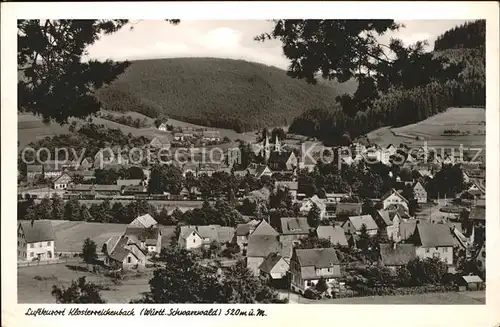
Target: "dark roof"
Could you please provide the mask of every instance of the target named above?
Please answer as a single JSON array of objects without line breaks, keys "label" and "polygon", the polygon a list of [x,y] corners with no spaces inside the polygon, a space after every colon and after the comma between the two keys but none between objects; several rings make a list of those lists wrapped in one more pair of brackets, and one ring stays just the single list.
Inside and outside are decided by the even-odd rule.
[{"label": "dark roof", "polygon": [[472,208],[469,217],[469,219],[474,220],[485,220],[486,212],[486,211],[485,207],[480,206],[476,206]]},{"label": "dark roof", "polygon": [[356,216],[354,215],[360,215],[362,211],[362,203],[338,203],[336,209],[336,215],[341,215],[343,214]]},{"label": "dark roof", "polygon": [[45,241],[50,241],[55,240],[55,236],[52,224],[49,220],[35,220],[32,225],[32,221],[24,221],[20,223],[22,229],[27,243],[33,243]]},{"label": "dark roof", "polygon": [[281,259],[282,258],[280,254],[274,252],[269,254],[259,267],[260,270],[266,273],[270,273],[271,271],[274,267]]},{"label": "dark roof", "polygon": [[148,239],[155,239],[155,240],[159,237],[160,233],[160,229],[158,228],[151,228],[131,227],[127,227],[125,233],[125,235],[129,236],[131,240],[138,240],[144,242]]},{"label": "dark roof", "polygon": [[238,224],[235,230],[236,235],[239,236],[248,236],[250,232],[250,225],[246,224]]},{"label": "dark roof", "polygon": [[341,264],[337,257],[336,252],[334,248],[316,248],[314,249],[299,249],[295,250],[297,257],[301,267],[313,266],[317,268],[325,268],[335,264]]},{"label": "dark roof", "polygon": [[452,246],[455,244],[454,239],[449,226],[444,224],[437,224],[421,222],[416,225],[416,233],[420,242],[418,243],[424,247]]},{"label": "dark roof", "polygon": [[307,218],[303,217],[285,217],[281,218],[281,224],[282,234],[307,234],[309,233],[310,227],[307,221]]},{"label": "dark roof", "polygon": [[383,264],[387,266],[398,266],[405,265],[411,260],[416,258],[416,247],[412,244],[395,244],[395,247],[391,244],[380,244],[380,256]]}]

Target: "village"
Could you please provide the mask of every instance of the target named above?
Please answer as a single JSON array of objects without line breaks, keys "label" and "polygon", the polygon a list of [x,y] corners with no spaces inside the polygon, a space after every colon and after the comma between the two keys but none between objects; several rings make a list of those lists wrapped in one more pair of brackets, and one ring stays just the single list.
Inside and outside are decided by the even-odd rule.
[{"label": "village", "polygon": [[[337,147],[327,147],[314,140],[286,134],[282,129],[264,130],[252,144],[241,141],[238,148],[224,148],[215,160],[193,160],[192,151],[196,144],[196,158],[224,142],[217,130],[199,131],[189,128],[169,128],[166,122],[157,126],[163,136],[153,138],[139,150],[153,154],[152,160],[133,160],[130,148],[113,147],[82,159],[49,160],[26,165],[26,172],[18,187],[18,206],[25,208],[19,213],[17,252],[19,274],[29,269],[42,275],[45,267],[92,263],[94,271],[125,275],[134,272],[152,272],[165,249],[173,247],[198,253],[200,265],[215,265],[220,272],[242,261],[251,273],[292,302],[291,297],[316,301],[372,295],[386,295],[462,291],[485,291],[485,164],[466,161],[460,156],[449,152],[431,153],[424,147],[410,147],[404,143],[380,146],[361,138]],[[433,269],[439,277],[418,276]],[[182,161],[170,153],[177,150],[185,157]],[[86,225],[95,226],[86,235]]]}]

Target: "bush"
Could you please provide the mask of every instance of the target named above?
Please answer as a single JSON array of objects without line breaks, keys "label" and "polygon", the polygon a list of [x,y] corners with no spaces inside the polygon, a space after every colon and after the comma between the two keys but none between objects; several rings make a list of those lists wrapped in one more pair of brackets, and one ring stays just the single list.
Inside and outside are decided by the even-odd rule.
[{"label": "bush", "polygon": [[315,290],[311,288],[309,288],[305,290],[303,296],[308,299],[311,299],[316,300],[321,298],[321,295]]}]

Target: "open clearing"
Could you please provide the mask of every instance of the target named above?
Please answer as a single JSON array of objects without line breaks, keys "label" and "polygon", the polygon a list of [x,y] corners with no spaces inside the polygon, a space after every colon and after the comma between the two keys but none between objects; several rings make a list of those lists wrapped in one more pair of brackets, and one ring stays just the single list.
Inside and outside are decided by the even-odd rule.
[{"label": "open clearing", "polygon": [[[54,230],[56,239],[55,240],[56,252],[81,252],[85,238],[89,238],[96,242],[98,251],[102,250],[102,246],[107,239],[112,236],[118,236],[124,234],[127,226],[126,224],[94,223],[78,221],[63,221],[51,220]],[[170,243],[170,239],[174,232],[176,226],[161,226],[162,232],[162,246],[166,246]]]},{"label": "open clearing", "polygon": [[[142,292],[149,292],[149,283],[150,275],[146,273],[140,277],[123,280],[121,285],[116,285],[107,277],[93,274],[88,272],[76,271],[70,269],[64,264],[53,264],[55,265],[34,266],[17,269],[18,283],[17,291],[18,295],[18,303],[55,303],[55,299],[51,296],[52,286],[55,285],[68,287],[72,280],[76,280],[80,277],[86,276],[86,280],[94,283],[108,286],[111,290],[103,290],[101,293],[104,299],[109,303],[127,303],[133,299],[140,299]],[[53,276],[57,279],[41,280],[37,280],[33,278],[36,276],[50,278]]]},{"label": "open clearing", "polygon": [[[463,144],[465,148],[472,148],[477,147],[484,148],[486,139],[485,134],[486,127],[485,122],[486,118],[485,113],[485,109],[479,108],[451,108],[444,112],[417,123],[396,128],[386,127],[382,127],[367,134],[371,142],[384,146],[391,144],[399,145],[401,143],[405,143],[411,147],[423,146],[425,141],[430,147],[443,147],[445,148],[458,147]],[[443,136],[444,130],[457,130],[467,135]]]},{"label": "open clearing", "polygon": [[[69,124],[62,126],[53,122],[47,124],[42,121],[42,118],[28,113],[18,113],[18,139],[20,148],[21,148],[32,142],[57,135],[65,134],[69,134]],[[134,136],[144,136],[151,139],[157,136],[165,135],[171,133],[157,130],[153,125],[155,120],[136,112],[127,112],[123,113],[103,111],[103,113],[110,113],[116,116],[130,116],[134,119],[138,118],[141,120],[146,119],[147,123],[151,127],[140,128],[136,128],[120,124],[112,121],[97,117],[93,117],[93,123],[98,124],[102,124],[108,128],[119,129],[126,134],[130,133]],[[211,128],[187,123],[169,118],[167,124],[179,127],[206,128],[220,131],[221,138],[228,137],[232,142],[238,139],[250,142],[255,141],[255,135],[247,133],[237,133],[233,130]],[[69,119],[70,124],[73,120],[77,121],[77,126],[81,126],[84,121],[80,119]]]},{"label": "open clearing", "polygon": [[457,292],[435,293],[408,295],[385,296],[358,297],[354,298],[332,299],[327,299],[316,301],[299,297],[298,303],[311,304],[380,304],[384,305],[397,304],[475,304],[485,304],[485,291],[475,291],[473,292]]}]

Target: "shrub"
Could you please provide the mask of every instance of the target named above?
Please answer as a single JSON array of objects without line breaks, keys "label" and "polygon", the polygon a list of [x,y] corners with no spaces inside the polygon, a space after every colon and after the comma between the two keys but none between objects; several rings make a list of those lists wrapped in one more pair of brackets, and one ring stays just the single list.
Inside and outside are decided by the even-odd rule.
[{"label": "shrub", "polygon": [[321,298],[321,297],[314,289],[310,288],[309,288],[305,290],[303,296],[308,299],[311,299],[316,300]]}]

